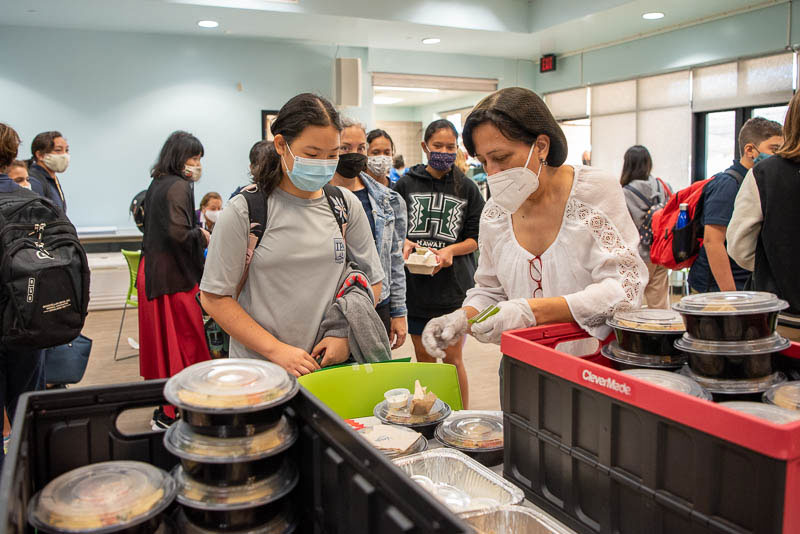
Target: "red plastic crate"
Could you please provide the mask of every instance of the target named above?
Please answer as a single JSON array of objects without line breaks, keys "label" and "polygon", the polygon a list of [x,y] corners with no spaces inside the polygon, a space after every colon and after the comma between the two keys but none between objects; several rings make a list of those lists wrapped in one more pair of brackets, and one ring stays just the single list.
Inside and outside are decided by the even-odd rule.
[{"label": "red plastic crate", "polygon": [[[558,351],[554,347],[563,342],[585,338],[589,336],[575,324],[555,324],[504,333],[500,350],[508,357],[531,366],[537,370],[606,396],[623,405],[635,407],[660,417],[778,461],[785,465],[785,479],[775,483],[784,483],[782,534],[800,534],[800,422],[782,425],[774,424],[722,406],[634,378],[601,364],[596,356],[577,357]],[[514,407],[508,407],[509,398],[525,398],[519,395],[536,395],[533,391],[529,394],[522,392],[506,392],[504,409],[510,422],[521,421],[514,416]],[[732,525],[714,526],[709,532],[767,532],[767,530],[750,530]],[[800,345],[795,343],[782,354],[791,358],[800,359]],[[539,502],[533,488],[525,488],[530,497]],[[558,446],[565,450],[574,444],[560,442]],[[600,472],[608,472],[608,466],[599,466]],[[658,488],[649,488],[649,493],[658,494]],[[535,384],[530,384],[529,389],[536,390]],[[506,472],[507,476],[513,479],[513,473]],[[606,532],[593,527],[591,531]],[[572,517],[580,524],[581,518]],[[580,527],[573,521],[573,527]]]}]

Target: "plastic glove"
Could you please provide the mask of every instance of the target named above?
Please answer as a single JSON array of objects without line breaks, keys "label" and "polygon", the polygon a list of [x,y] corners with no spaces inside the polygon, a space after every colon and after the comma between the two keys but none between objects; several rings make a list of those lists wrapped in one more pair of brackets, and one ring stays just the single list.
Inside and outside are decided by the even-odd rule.
[{"label": "plastic glove", "polygon": [[421,336],[423,345],[427,352],[432,356],[439,359],[445,359],[445,349],[459,341],[466,334],[468,326],[466,312],[462,309],[443,316],[432,319],[427,324]]},{"label": "plastic glove", "polygon": [[526,298],[520,298],[498,303],[497,306],[501,309],[497,313],[481,322],[472,325],[471,330],[474,337],[478,340],[484,343],[492,343],[499,344],[501,340],[501,336],[504,331],[524,328],[536,325],[536,320]]}]

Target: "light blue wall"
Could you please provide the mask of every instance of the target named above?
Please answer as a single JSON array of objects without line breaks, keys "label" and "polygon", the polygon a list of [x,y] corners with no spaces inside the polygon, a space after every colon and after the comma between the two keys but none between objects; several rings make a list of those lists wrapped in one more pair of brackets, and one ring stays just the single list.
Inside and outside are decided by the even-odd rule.
[{"label": "light blue wall", "polygon": [[[148,173],[167,134],[179,128],[193,132],[205,145],[204,174],[196,189],[197,202],[206,191],[217,190],[226,198],[237,185],[247,182],[248,150],[260,137],[260,109],[276,109],[302,89],[330,96],[334,47],[290,45],[266,41],[78,31],[51,31],[5,27],[0,32],[0,49],[7,51],[0,60],[0,119],[17,129],[23,140],[21,156],[28,157],[30,142],[37,132],[58,128],[69,141],[73,160],[62,181],[68,202],[70,217],[77,226],[115,225],[121,228],[134,226],[126,213],[132,196],[149,185]],[[371,116],[371,107],[358,112],[363,117]],[[236,89],[239,82],[244,86],[241,92]]]},{"label": "light blue wall", "polygon": [[[539,92],[544,93],[587,85],[632,78],[688,68],[694,66],[727,61],[742,57],[762,55],[782,51],[787,45],[787,20],[789,16],[789,4],[785,3],[625,43],[587,52],[582,55],[559,57],[557,72],[537,74],[535,83]],[[793,27],[793,41],[800,42],[800,5],[796,5],[792,13]]]},{"label": "light blue wall", "polygon": [[409,106],[375,105],[374,110],[374,117],[375,121],[417,121],[417,107]]}]

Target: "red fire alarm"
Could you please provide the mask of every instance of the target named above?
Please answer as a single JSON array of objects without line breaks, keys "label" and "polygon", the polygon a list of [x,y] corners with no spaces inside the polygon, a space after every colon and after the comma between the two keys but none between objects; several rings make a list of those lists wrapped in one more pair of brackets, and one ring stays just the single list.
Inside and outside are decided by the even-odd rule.
[{"label": "red fire alarm", "polygon": [[555,71],[556,69],[556,56],[553,54],[548,54],[542,56],[540,60],[540,73]]}]

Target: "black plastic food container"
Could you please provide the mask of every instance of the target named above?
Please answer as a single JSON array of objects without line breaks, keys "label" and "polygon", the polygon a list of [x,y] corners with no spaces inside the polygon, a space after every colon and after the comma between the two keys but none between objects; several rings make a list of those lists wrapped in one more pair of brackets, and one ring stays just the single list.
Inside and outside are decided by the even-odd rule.
[{"label": "black plastic food container", "polygon": [[502,415],[497,415],[466,410],[454,413],[435,428],[435,437],[441,444],[448,448],[452,448],[462,452],[485,466],[492,467],[503,463],[504,444]]},{"label": "black plastic food container", "polygon": [[272,519],[256,527],[239,530],[235,530],[203,527],[190,521],[186,513],[187,509],[180,507],[173,516],[173,521],[175,530],[175,534],[291,534],[297,530],[296,516],[293,505],[290,498],[285,498],[280,501],[282,508]]},{"label": "black plastic food container", "polygon": [[686,358],[681,352],[676,355],[658,355],[654,356],[645,354],[632,353],[620,348],[616,341],[612,341],[610,344],[606,345],[601,348],[601,354],[613,362],[613,366],[618,370],[626,370],[643,368],[662,369],[679,369],[686,362]]},{"label": "black plastic food container", "polygon": [[680,373],[694,380],[712,395],[714,402],[739,401],[749,401],[758,402],[765,391],[778,384],[784,383],[787,379],[782,373],[776,372],[764,377],[747,379],[721,379],[702,376],[695,373],[686,364]]},{"label": "black plastic food container", "polygon": [[252,436],[266,430],[279,421],[284,412],[284,405],[296,395],[299,387],[296,379],[279,366],[267,361],[247,359],[219,359],[192,365],[171,378],[165,387],[164,394],[168,401],[180,409],[181,419],[197,433],[219,438]]},{"label": "black plastic food container", "polygon": [[180,459],[185,472],[193,479],[202,483],[217,486],[235,486],[252,483],[272,476],[279,470],[283,462],[284,452],[294,444],[298,437],[297,428],[288,417],[283,417],[278,423],[265,431],[250,437],[236,438],[218,438],[196,433],[185,422],[180,421],[170,427],[164,435],[164,446]]},{"label": "black plastic food container", "polygon": [[678,352],[674,347],[674,342],[683,334],[685,330],[683,321],[679,313],[669,310],[644,308],[640,309],[618,312],[606,322],[614,330],[618,345],[622,350],[630,353],[654,356],[677,356]]},{"label": "black plastic food container", "polygon": [[692,371],[697,375],[710,378],[731,380],[742,379],[756,379],[766,377],[773,374],[776,370],[775,365],[775,356],[790,346],[790,342],[777,334],[773,334],[768,337],[754,341],[722,342],[698,340],[687,334],[676,342],[676,347],[688,355],[688,364]]},{"label": "black plastic food container", "polygon": [[256,527],[272,520],[282,513],[284,507],[281,501],[297,486],[299,478],[297,468],[290,459],[284,458],[281,466],[272,476],[250,484],[224,487],[205,484],[189,476],[181,466],[176,467],[172,474],[178,486],[177,500],[181,504],[188,519],[193,523],[204,528],[238,530]]},{"label": "black plastic food container", "polygon": [[734,291],[691,295],[684,298],[672,307],[683,316],[687,333],[695,339],[710,341],[745,341],[762,339],[771,336],[775,331],[779,312],[788,307],[788,303],[770,293],[745,291]]},{"label": "black plastic food container", "polygon": [[397,411],[389,409],[385,400],[376,405],[373,411],[373,415],[379,419],[382,423],[402,426],[413,429],[421,434],[428,439],[433,439],[437,425],[451,414],[451,409],[449,405],[440,399],[437,399],[428,415],[422,416],[415,416],[403,411]]}]

